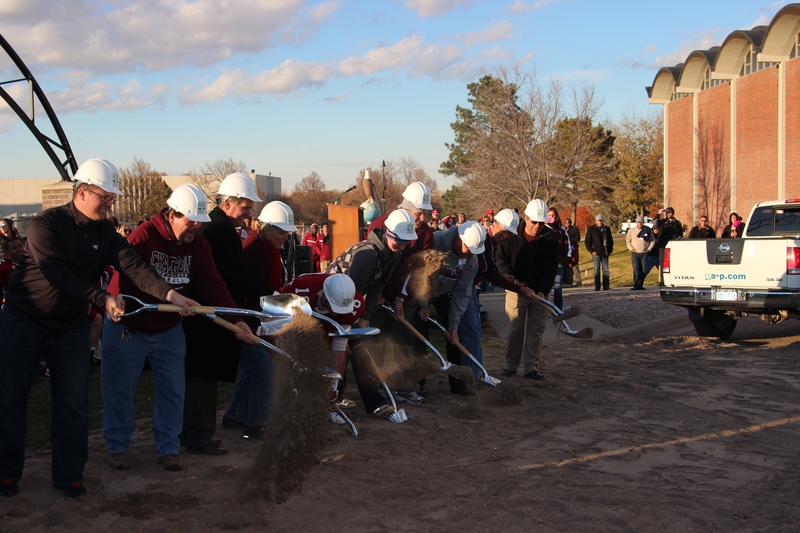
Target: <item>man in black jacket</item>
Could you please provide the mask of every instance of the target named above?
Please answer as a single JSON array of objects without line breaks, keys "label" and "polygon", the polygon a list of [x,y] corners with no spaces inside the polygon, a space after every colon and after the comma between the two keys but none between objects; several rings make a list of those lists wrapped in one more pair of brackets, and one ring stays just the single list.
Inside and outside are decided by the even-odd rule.
[{"label": "man in black jacket", "polygon": [[[262,345],[239,343],[232,334],[209,327],[208,321],[201,317],[184,320],[187,345],[186,370],[186,392],[182,440],[185,444],[187,453],[199,453],[217,456],[228,452],[212,439],[215,432],[218,380],[232,382],[236,381],[237,365],[242,368],[231,404],[222,420],[222,429],[241,429],[243,439],[256,440],[263,438],[271,399],[274,368],[271,356]],[[260,311],[260,296],[273,294],[280,287],[271,287],[245,264],[241,240],[236,229],[242,225],[242,217],[249,215],[256,201],[260,201],[253,179],[242,173],[234,173],[227,176],[220,185],[218,196],[219,205],[209,212],[211,222],[203,224],[199,231],[211,246],[214,262],[236,304],[241,307]],[[254,332],[258,326],[258,320],[252,320],[249,324]]]},{"label": "man in black jacket", "polygon": [[663,273],[661,267],[663,260],[664,250],[670,241],[683,238],[683,227],[680,221],[674,217],[674,209],[668,206],[664,211],[665,218],[660,219],[655,223],[658,229],[657,234],[657,241],[656,245],[659,255],[659,286],[663,285]]},{"label": "man in black jacket", "polygon": [[604,223],[604,217],[601,213],[595,216],[596,225],[588,228],[586,233],[585,242],[586,249],[592,254],[594,269],[594,281],[595,291],[599,291],[601,287],[601,266],[602,268],[602,290],[610,290],[609,257],[613,251],[613,236],[610,230]]},{"label": "man in black jacket", "polygon": [[[558,265],[558,244],[556,234],[546,227],[548,208],[544,200],[534,199],[525,208],[525,228],[522,235],[513,235],[499,245],[496,255],[497,266],[501,274],[509,275],[528,286],[541,298],[546,298],[553,285]],[[525,378],[539,380],[546,379],[539,369],[544,334],[549,314],[549,310],[535,301],[515,292],[506,290],[505,310],[510,319],[504,369],[500,375],[507,376],[515,375],[521,358],[523,362]]]},{"label": "man in black jacket", "polygon": [[186,315],[196,302],[179,294],[145,263],[106,217],[119,194],[119,174],[115,166],[105,159],[90,159],[82,164],[75,176],[77,183],[71,203],[44,211],[35,217],[28,228],[26,252],[11,277],[0,321],[0,496],[11,496],[19,491],[18,482],[24,472],[27,405],[38,362],[46,355],[49,364],[52,395],[52,484],[70,497],[84,496],[83,472],[88,456],[88,395],[90,370],[88,312],[91,303],[105,310],[114,322],[120,320],[116,315],[124,313],[124,305],[96,285],[106,264],[110,264],[132,281],[136,287],[160,300],[166,300],[184,307]]}]

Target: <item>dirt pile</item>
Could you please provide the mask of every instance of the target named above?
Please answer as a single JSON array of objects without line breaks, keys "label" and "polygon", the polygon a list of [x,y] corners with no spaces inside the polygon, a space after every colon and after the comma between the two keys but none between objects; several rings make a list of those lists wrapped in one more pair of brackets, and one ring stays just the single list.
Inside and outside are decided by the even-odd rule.
[{"label": "dirt pile", "polygon": [[281,332],[280,347],[295,359],[291,361],[284,357],[276,359],[276,383],[270,418],[265,432],[264,443],[247,478],[245,493],[249,495],[257,494],[267,501],[281,503],[291,494],[299,491],[305,475],[319,460],[317,454],[325,445],[327,429],[327,413],[330,408],[328,396],[330,381],[318,370],[329,362],[329,349],[316,319],[298,312],[292,321]]}]

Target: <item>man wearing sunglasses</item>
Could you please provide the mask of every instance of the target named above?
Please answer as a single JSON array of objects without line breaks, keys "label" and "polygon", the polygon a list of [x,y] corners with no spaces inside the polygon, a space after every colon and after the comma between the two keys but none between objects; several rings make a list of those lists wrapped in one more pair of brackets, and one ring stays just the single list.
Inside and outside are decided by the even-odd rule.
[{"label": "man wearing sunglasses", "polygon": [[[499,245],[496,256],[497,266],[501,274],[508,276],[529,287],[538,297],[546,298],[553,285],[557,273],[559,252],[556,234],[545,225],[548,219],[548,207],[542,199],[533,199],[526,207],[524,213],[526,222],[522,235],[514,235]],[[506,295],[505,310],[510,320],[504,366],[501,376],[513,376],[522,358],[525,379],[542,380],[546,377],[540,372],[541,356],[544,334],[550,311],[524,295],[507,290]]]},{"label": "man wearing sunglasses", "polygon": [[76,184],[71,203],[44,211],[32,220],[27,230],[27,251],[12,275],[0,318],[0,495],[9,496],[18,493],[24,464],[28,401],[37,364],[46,354],[50,369],[52,396],[52,484],[70,497],[84,496],[83,472],[88,456],[88,392],[90,363],[85,351],[89,344],[88,305],[93,304],[106,311],[110,317],[124,313],[124,305],[96,285],[106,264],[110,264],[132,281],[138,288],[155,297],[182,306],[187,314],[194,302],[175,291],[143,261],[126,240],[116,232],[106,216],[119,193],[119,173],[114,165],[103,159],[89,159],[75,173]]}]

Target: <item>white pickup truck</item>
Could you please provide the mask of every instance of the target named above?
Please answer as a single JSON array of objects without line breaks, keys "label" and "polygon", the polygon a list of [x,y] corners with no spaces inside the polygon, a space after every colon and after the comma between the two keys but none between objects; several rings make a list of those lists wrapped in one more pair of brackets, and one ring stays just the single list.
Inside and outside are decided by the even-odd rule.
[{"label": "white pickup truck", "polygon": [[664,286],[660,290],[662,301],[687,308],[697,333],[702,336],[726,339],[733,333],[738,319],[745,315],[758,315],[767,323],[778,323],[788,318],[800,319],[800,199],[760,202],[754,206],[747,223],[743,238],[678,240],[669,242],[665,250],[663,264]]}]

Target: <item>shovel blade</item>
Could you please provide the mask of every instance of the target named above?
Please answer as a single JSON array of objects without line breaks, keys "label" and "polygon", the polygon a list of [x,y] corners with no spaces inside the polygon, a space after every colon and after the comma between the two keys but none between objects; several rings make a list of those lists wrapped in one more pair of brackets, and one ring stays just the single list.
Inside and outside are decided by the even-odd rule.
[{"label": "shovel blade", "polygon": [[411,418],[407,414],[404,409],[400,409],[395,411],[389,418],[392,422],[399,424],[407,421]]},{"label": "shovel blade", "polygon": [[260,297],[260,304],[264,313],[275,317],[292,317],[295,310],[298,309],[306,314],[311,315],[313,310],[305,299],[295,294],[278,294],[280,295],[264,296]]},{"label": "shovel blade", "polygon": [[491,386],[500,388],[499,387],[500,383],[502,383],[502,381],[487,374],[483,374],[481,380]]},{"label": "shovel blade", "polygon": [[345,329],[343,333],[330,333],[329,336],[332,337],[342,338],[346,339],[377,335],[380,333],[380,329],[373,327],[368,327],[366,328],[355,328]]},{"label": "shovel blade", "polygon": [[585,339],[593,339],[593,328],[589,327],[582,329],[578,331],[564,331],[565,334],[569,336],[574,338]]}]

